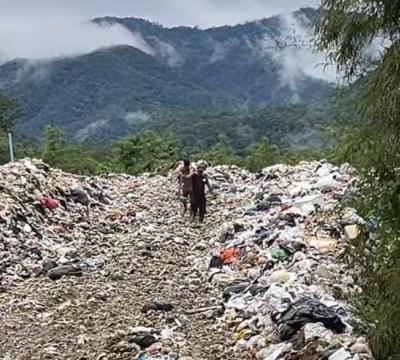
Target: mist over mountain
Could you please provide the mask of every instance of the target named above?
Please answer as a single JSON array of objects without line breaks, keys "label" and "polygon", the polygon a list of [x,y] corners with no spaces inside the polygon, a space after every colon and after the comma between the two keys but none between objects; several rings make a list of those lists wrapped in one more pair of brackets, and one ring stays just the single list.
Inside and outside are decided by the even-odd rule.
[{"label": "mist over mountain", "polygon": [[[296,12],[289,16],[277,16],[234,26],[217,27],[204,30],[187,27],[168,28],[142,19],[106,17],[93,20],[90,26],[102,30],[113,29],[115,38],[109,36],[107,42],[101,42],[85,47],[83,41],[78,51],[51,58],[49,51],[41,58],[40,51],[30,58],[7,61],[0,66],[0,92],[16,97],[24,107],[25,115],[17,127],[22,134],[40,136],[47,124],[60,126],[73,139],[115,139],[128,133],[145,128],[148,120],[165,112],[204,111],[216,113],[225,111],[248,114],[266,107],[289,106],[293,104],[304,104],[308,106],[326,103],[332,92],[336,74],[331,70],[323,71],[323,55],[313,53],[310,44],[310,27],[316,15],[316,10],[307,8]],[[80,36],[73,31],[70,36]],[[120,39],[118,34],[123,34],[124,39]]]}]

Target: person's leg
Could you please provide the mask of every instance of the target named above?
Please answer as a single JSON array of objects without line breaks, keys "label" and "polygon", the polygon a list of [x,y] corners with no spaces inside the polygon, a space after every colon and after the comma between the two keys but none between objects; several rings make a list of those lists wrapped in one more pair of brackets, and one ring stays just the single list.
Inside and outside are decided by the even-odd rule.
[{"label": "person's leg", "polygon": [[191,221],[194,221],[197,214],[197,210],[198,206],[196,201],[193,199],[191,199],[190,208],[191,214],[190,219],[191,217]]},{"label": "person's leg", "polygon": [[203,222],[204,220],[205,215],[206,211],[206,199],[204,199],[206,198],[202,199],[199,205],[199,218],[200,222]]},{"label": "person's leg", "polygon": [[183,192],[182,195],[182,201],[181,199],[183,206],[183,215],[186,214],[187,210],[188,194],[185,192]]},{"label": "person's leg", "polygon": [[187,195],[187,200],[186,204],[185,213],[187,212],[188,205],[189,203],[189,207],[191,207],[192,199],[191,193],[189,191]]}]

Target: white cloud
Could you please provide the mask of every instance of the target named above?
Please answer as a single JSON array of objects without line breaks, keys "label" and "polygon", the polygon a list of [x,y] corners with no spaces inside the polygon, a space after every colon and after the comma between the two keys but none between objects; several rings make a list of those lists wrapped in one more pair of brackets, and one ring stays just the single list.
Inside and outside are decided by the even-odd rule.
[{"label": "white cloud", "polygon": [[324,54],[315,52],[312,46],[310,28],[306,28],[300,21],[291,15],[287,14],[280,17],[281,21],[280,37],[270,36],[267,32],[262,40],[255,44],[248,42],[248,46],[252,49],[255,54],[267,61],[269,56],[279,65],[279,74],[282,86],[288,86],[293,92],[293,102],[297,102],[300,97],[297,92],[298,88],[297,84],[305,76],[332,82],[338,81],[336,70],[332,65],[327,68]]},{"label": "white cloud", "polygon": [[[90,52],[99,48],[117,45],[129,45],[137,47],[145,51],[150,52],[149,48],[139,36],[133,35],[122,26],[116,25],[105,27],[97,26],[87,21],[95,17],[108,16],[131,17],[141,17],[158,22],[166,26],[184,25],[206,27],[240,23],[281,13],[286,13],[307,5],[315,5],[318,0],[284,0],[276,1],[254,0],[173,0],[66,0],[0,0],[0,62],[15,58],[24,58],[37,59],[76,55]],[[172,49],[164,46],[163,50],[173,64],[180,64],[184,59],[179,59]]]},{"label": "white cloud", "polygon": [[185,63],[185,59],[180,55],[172,45],[155,37],[153,39],[153,51],[159,56],[165,60],[169,66],[174,67],[176,67],[184,64]]},{"label": "white cloud", "polygon": [[228,46],[225,44],[217,42],[216,42],[212,45],[214,46],[214,50],[211,56],[210,61],[212,63],[222,60],[226,57],[229,51],[229,46]]},{"label": "white cloud", "polygon": [[142,17],[169,26],[184,25],[206,27],[240,23],[246,21],[267,17],[296,10],[303,6],[316,6],[320,0],[187,0],[71,0],[0,0],[1,15],[8,16],[19,16],[22,12],[38,19],[42,19],[49,15],[63,15],[67,14],[83,21],[93,17],[108,16],[131,17]]},{"label": "white cloud", "polygon": [[110,125],[110,119],[101,119],[89,124],[80,130],[75,134],[75,138],[82,141],[86,140],[92,136],[95,132],[96,131],[100,129],[105,128]]},{"label": "white cloud", "polygon": [[139,35],[134,35],[121,25],[98,25],[87,22],[83,23],[68,17],[57,17],[51,16],[40,20],[24,17],[15,18],[15,17],[6,18],[0,17],[0,63],[15,58],[21,58],[38,59],[71,56],[87,53],[103,47],[109,47],[117,45],[128,45],[136,47],[147,52],[151,51],[144,41]]},{"label": "white cloud", "polygon": [[147,113],[142,111],[138,111],[134,112],[130,112],[125,115],[124,119],[128,126],[129,125],[133,125],[139,123],[143,123],[147,122],[150,118],[150,114]]},{"label": "white cloud", "polygon": [[[92,137],[99,131],[104,131],[114,126],[112,118],[100,118],[100,119],[89,124],[81,129],[75,134],[75,138],[79,140],[86,140]],[[127,126],[131,126],[137,124],[143,124],[147,122],[151,117],[151,115],[145,112],[141,111],[136,111],[134,112],[130,112],[125,114],[122,118]],[[122,112],[122,110],[114,106],[115,113]],[[110,111],[110,107],[106,110]]]}]

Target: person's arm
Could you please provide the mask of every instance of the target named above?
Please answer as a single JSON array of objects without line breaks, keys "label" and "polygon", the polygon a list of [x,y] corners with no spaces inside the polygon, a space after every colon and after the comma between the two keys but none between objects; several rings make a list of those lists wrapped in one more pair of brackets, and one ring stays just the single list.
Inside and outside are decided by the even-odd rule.
[{"label": "person's arm", "polygon": [[206,178],[206,184],[208,189],[211,195],[212,194],[213,196],[213,191],[211,186],[210,185],[209,180],[207,175]]},{"label": "person's arm", "polygon": [[180,195],[183,181],[182,180],[182,174],[179,174],[178,177],[178,188],[177,192],[179,196]]}]

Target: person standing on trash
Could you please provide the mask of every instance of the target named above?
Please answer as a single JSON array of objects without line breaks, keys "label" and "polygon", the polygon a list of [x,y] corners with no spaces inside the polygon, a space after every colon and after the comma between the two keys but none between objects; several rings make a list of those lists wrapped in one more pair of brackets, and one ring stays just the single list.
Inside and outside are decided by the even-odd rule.
[{"label": "person standing on trash", "polygon": [[188,201],[191,197],[192,191],[192,178],[191,178],[193,173],[191,168],[190,165],[190,161],[186,159],[184,160],[183,161],[183,166],[179,168],[178,179],[179,184],[178,191],[178,195],[182,203],[184,208],[183,212],[183,216],[187,211],[187,205]]},{"label": "person standing on trash", "polygon": [[198,212],[199,216],[199,221],[203,223],[206,212],[206,202],[205,187],[207,186],[211,194],[213,194],[207,175],[204,173],[206,168],[205,162],[199,162],[197,167],[197,171],[191,176],[192,182],[191,210],[191,221],[194,221]]}]

